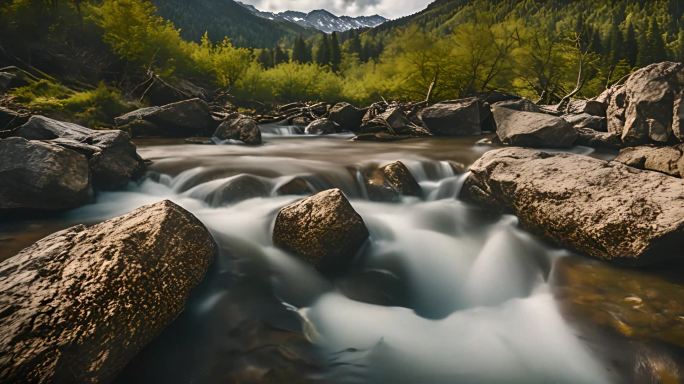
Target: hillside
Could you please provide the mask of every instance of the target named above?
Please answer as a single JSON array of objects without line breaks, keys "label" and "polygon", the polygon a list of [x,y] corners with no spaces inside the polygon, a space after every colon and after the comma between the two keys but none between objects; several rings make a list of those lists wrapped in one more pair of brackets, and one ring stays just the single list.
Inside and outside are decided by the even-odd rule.
[{"label": "hillside", "polygon": [[257,16],[233,0],[154,0],[153,2],[157,7],[159,15],[173,22],[181,31],[182,38],[198,42],[206,31],[212,41],[219,41],[228,36],[236,46],[253,47],[258,48],[271,47],[283,40],[289,41],[300,35],[307,37],[313,35],[316,31],[285,20],[271,20]]}]

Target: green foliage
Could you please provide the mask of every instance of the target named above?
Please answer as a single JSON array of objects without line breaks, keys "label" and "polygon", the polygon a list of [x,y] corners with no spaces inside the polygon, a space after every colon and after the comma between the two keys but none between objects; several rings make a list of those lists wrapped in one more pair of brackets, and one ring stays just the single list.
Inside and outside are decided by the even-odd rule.
[{"label": "green foliage", "polygon": [[94,90],[74,91],[62,85],[46,80],[38,80],[26,86],[14,89],[9,93],[14,100],[27,106],[37,112],[57,117],[66,116],[82,124],[93,127],[112,124],[113,118],[133,109],[132,105],[125,102],[119,91],[101,83]]}]

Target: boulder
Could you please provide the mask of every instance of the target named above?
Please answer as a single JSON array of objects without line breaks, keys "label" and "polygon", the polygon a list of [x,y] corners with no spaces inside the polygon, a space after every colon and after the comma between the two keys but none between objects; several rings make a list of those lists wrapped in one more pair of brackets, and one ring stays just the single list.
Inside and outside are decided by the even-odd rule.
[{"label": "boulder", "polygon": [[238,203],[252,198],[268,196],[272,187],[260,178],[249,174],[242,174],[231,178],[216,188],[210,193],[204,197],[206,202],[213,207],[223,206]]},{"label": "boulder", "polygon": [[52,211],[72,209],[88,203],[92,196],[91,180],[88,161],[86,157],[78,152],[45,142],[31,141],[16,136],[0,140],[0,211],[25,209],[34,210],[48,210]]},{"label": "boulder", "polygon": [[674,129],[680,130],[682,123],[682,115],[678,108],[684,89],[684,63],[663,62],[650,65],[634,72],[621,87],[616,88],[610,96],[611,101],[607,111],[608,117],[608,127],[610,131],[620,133],[623,142],[628,145],[638,145],[650,143],[665,143],[676,140],[681,142],[682,138],[675,134]]},{"label": "boulder", "polygon": [[544,113],[556,116],[562,115],[554,109],[545,108],[536,104],[528,99],[514,99],[498,102],[492,104],[492,108],[496,107],[499,108],[505,108],[517,111],[525,112]]},{"label": "boulder", "polygon": [[587,114],[592,116],[601,117],[605,118],[607,110],[607,103],[597,100],[571,100],[568,104],[565,112],[571,114]]},{"label": "boulder", "polygon": [[684,177],[684,168],[680,168],[680,165],[684,159],[684,143],[677,146],[667,147],[654,147],[648,146],[632,147],[623,149],[615,159],[616,161],[635,168],[660,172],[676,177]]},{"label": "boulder", "polygon": [[241,116],[234,119],[227,120],[220,124],[214,133],[213,136],[220,140],[234,140],[241,141],[248,145],[258,145],[262,144],[262,139],[261,132],[256,121],[247,117]]},{"label": "boulder", "polygon": [[0,131],[7,131],[12,130],[28,121],[28,116],[24,114],[5,108],[0,106]]},{"label": "boulder", "polygon": [[136,210],[129,214],[89,227],[79,225],[56,233],[41,240],[0,264],[0,329],[0,378],[9,383],[111,383],[123,367],[182,312],[191,289],[201,282],[215,256],[216,246],[207,229],[193,215],[168,200]]},{"label": "boulder", "polygon": [[329,112],[328,118],[339,126],[341,130],[355,132],[361,125],[361,121],[365,113],[365,111],[345,102],[341,102],[334,105]]},{"label": "boulder", "polygon": [[610,132],[601,132],[590,128],[576,127],[576,130],[578,135],[575,144],[578,145],[587,146],[597,148],[619,149],[621,147],[622,143],[618,135]]},{"label": "boulder", "polygon": [[185,79],[175,80],[163,79],[155,75],[146,87],[145,99],[152,105],[157,106],[161,106],[177,102],[194,98],[198,98],[204,100],[208,100],[208,92],[202,88]]},{"label": "boulder", "polygon": [[307,117],[303,116],[299,116],[294,118],[291,120],[291,125],[302,127],[305,127],[311,123],[311,119]]},{"label": "boulder", "polygon": [[396,161],[373,169],[367,173],[366,190],[370,199],[376,201],[398,201],[401,195],[412,196],[418,197],[422,196],[422,190],[420,186],[414,178],[405,164],[400,161]]},{"label": "boulder", "polygon": [[305,129],[305,133],[311,135],[322,135],[333,134],[337,132],[337,126],[330,120],[326,118],[323,118],[312,121]]},{"label": "boulder", "polygon": [[208,136],[215,130],[219,123],[212,117],[209,106],[206,102],[198,98],[194,98],[157,107],[149,107],[136,110],[115,118],[116,125],[123,130],[129,131],[133,137],[147,137],[151,136],[170,137],[181,137]]},{"label": "boulder", "polygon": [[411,124],[409,120],[404,113],[399,107],[391,107],[386,110],[362,125],[359,131],[366,133],[375,133],[384,131],[393,134],[403,134],[408,132]]},{"label": "boulder", "polygon": [[326,274],[335,274],[339,273],[352,262],[356,254],[368,238],[369,233],[362,218],[354,209],[339,189],[331,189],[299,201],[282,208],[277,216],[273,232],[273,241],[275,245],[299,256]]},{"label": "boulder", "polygon": [[606,117],[595,116],[585,113],[579,114],[572,114],[564,115],[563,118],[569,123],[577,129],[582,128],[589,128],[596,131],[605,132],[607,131],[607,121]]},{"label": "boulder", "polygon": [[597,258],[632,264],[651,264],[681,257],[681,251],[684,247],[684,180],[653,172],[636,170],[617,162],[609,162],[584,156],[566,153],[553,154],[522,148],[505,148],[488,152],[473,165],[461,193],[465,200],[490,208],[511,212],[519,217],[522,226],[548,240]]},{"label": "boulder", "polygon": [[569,123],[562,118],[542,113],[520,111],[512,109],[500,107],[494,107],[492,111],[496,122],[498,137],[504,145],[557,148],[570,147],[574,144],[577,137],[577,132]]},{"label": "boulder", "polygon": [[311,186],[311,184],[301,177],[295,177],[281,185],[276,188],[276,195],[308,195],[312,194],[316,192],[315,188]]},{"label": "boulder", "polygon": [[89,160],[93,184],[96,189],[107,190],[123,189],[129,182],[142,176],[146,168],[144,161],[137,153],[137,149],[126,132],[118,130],[93,130],[76,124],[63,122],[37,115],[31,117],[28,122],[17,129],[14,135],[29,140],[55,140],[55,144],[80,152],[86,156]]},{"label": "boulder", "polygon": [[420,113],[420,118],[427,129],[433,134],[443,136],[463,136],[478,135],[482,133],[483,115],[481,102],[475,97],[466,99],[442,102],[423,109]]}]

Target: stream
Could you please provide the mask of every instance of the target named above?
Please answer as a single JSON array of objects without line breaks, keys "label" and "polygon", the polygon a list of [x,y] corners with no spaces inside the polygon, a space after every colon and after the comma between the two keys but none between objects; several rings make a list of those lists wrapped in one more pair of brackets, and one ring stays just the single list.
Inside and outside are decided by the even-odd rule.
[{"label": "stream", "polygon": [[[349,142],[350,136],[311,137],[291,134],[291,129],[265,129],[263,147],[232,145],[193,145],[171,140],[138,141],[140,155],[154,162],[148,178],[122,192],[99,193],[95,203],[64,214],[57,219],[25,219],[0,228],[6,257],[48,233],[78,223],[94,223],[167,198],[194,213],[212,231],[221,251],[205,281],[194,291],[185,312],[135,359],[119,377],[118,383],[259,383],[620,383],[629,375],[609,359],[621,346],[596,348],[596,339],[610,336],[587,334],[565,319],[552,292],[552,271],[558,260],[574,257],[569,251],[553,248],[520,229],[514,216],[488,214],[457,199],[465,175],[456,173],[450,161],[468,166],[491,147],[469,138],[411,140],[392,143]],[[330,282],[301,260],[273,246],[270,233],[278,210],[301,196],[276,196],[276,189],[296,177],[302,177],[317,190],[340,188],[365,221],[372,239],[358,255],[349,273]],[[359,168],[399,160],[404,162],[424,191],[423,199],[405,197],[398,203],[369,202]],[[237,189],[238,196],[221,193],[245,175],[251,175],[251,190]],[[580,147],[573,152],[607,158],[611,156]]]}]

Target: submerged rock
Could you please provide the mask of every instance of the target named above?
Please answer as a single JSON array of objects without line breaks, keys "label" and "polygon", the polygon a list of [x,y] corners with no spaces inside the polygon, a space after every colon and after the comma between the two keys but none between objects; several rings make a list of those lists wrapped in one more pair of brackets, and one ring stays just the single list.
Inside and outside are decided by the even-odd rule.
[{"label": "submerged rock", "polygon": [[205,197],[205,201],[214,207],[235,204],[252,198],[268,196],[271,187],[259,177],[247,174],[242,174],[232,178],[209,194]]},{"label": "submerged rock", "polygon": [[650,143],[664,143],[675,140],[680,142],[684,141],[684,133],[680,127],[684,127],[684,116],[681,112],[680,107],[684,89],[684,63],[668,62],[663,62],[650,65],[640,69],[632,74],[622,86],[615,88],[610,94],[603,97],[611,100],[607,111],[609,130],[620,134],[623,142],[628,145],[638,145]]},{"label": "submerged rock", "polygon": [[316,192],[314,188],[302,177],[296,177],[279,186],[276,190],[276,194],[281,195],[309,195]]},{"label": "submerged rock", "polygon": [[477,98],[469,98],[467,99],[441,102],[433,105],[422,110],[420,114],[420,118],[427,129],[435,135],[448,136],[463,136],[478,135],[482,133],[483,117],[486,117],[486,113],[481,109],[486,108],[488,113],[490,108],[482,105],[481,101]]},{"label": "submerged rock", "polygon": [[564,147],[571,147],[577,138],[577,132],[569,123],[562,118],[542,113],[518,111],[513,109],[505,108],[499,106],[492,109],[497,128],[497,134],[499,138],[504,145],[508,145],[532,147],[545,147],[549,148]]},{"label": "submerged rock", "polygon": [[261,132],[256,121],[247,117],[241,116],[237,118],[225,121],[219,125],[213,136],[221,140],[234,140],[241,141],[248,145],[258,145],[262,144],[262,139]]},{"label": "submerged rock", "polygon": [[331,189],[291,204],[281,209],[276,219],[273,234],[273,241],[275,245],[298,255],[321,271],[328,274],[335,274],[339,273],[352,262],[356,254],[368,238],[369,233],[362,218],[353,208],[342,192],[338,189]]},{"label": "submerged rock", "polygon": [[191,290],[202,280],[216,253],[216,247],[210,233],[194,216],[171,202],[164,201],[90,227],[79,225],[46,237],[0,264],[0,329],[0,376],[4,381],[16,383],[24,382],[47,383],[59,382],[102,383],[111,382],[133,357],[179,315]]},{"label": "submerged rock", "polygon": [[29,141],[23,138],[13,137],[0,140],[0,210],[28,209],[35,210],[66,210],[78,207],[89,202],[92,196],[91,180],[88,161],[86,157],[78,152],[45,142],[37,141]]},{"label": "submerged rock", "polygon": [[462,190],[462,197],[466,200],[491,208],[512,212],[518,216],[522,225],[534,233],[558,244],[572,248],[596,258],[634,264],[651,264],[681,257],[681,251],[684,247],[684,180],[653,172],[636,170],[616,162],[608,162],[584,156],[566,153],[553,154],[521,148],[507,148],[490,151],[474,164]]},{"label": "submerged rock", "polygon": [[379,167],[372,169],[367,176],[366,188],[370,199],[377,201],[398,201],[401,195],[421,197],[423,191],[406,166],[400,160],[395,162]]},{"label": "submerged rock", "polygon": [[684,322],[681,317],[684,313],[684,303],[680,300],[684,293],[684,286],[652,272],[636,271],[600,263],[574,258],[566,258],[558,261],[554,267],[553,290],[562,310],[569,316],[578,320],[609,329],[629,339],[645,341],[656,341],[684,348]]},{"label": "submerged rock", "polygon": [[305,133],[311,135],[322,135],[333,134],[337,132],[337,126],[330,120],[326,118],[321,118],[314,121],[307,125],[305,129]]},{"label": "submerged rock", "polygon": [[653,147],[647,146],[624,148],[614,160],[635,168],[661,172],[676,177],[684,177],[684,144],[671,147]]},{"label": "submerged rock", "polygon": [[208,136],[215,130],[219,123],[212,117],[209,106],[205,101],[198,98],[194,98],[157,107],[149,107],[136,110],[115,118],[115,123],[120,129],[129,131],[133,137],[183,137]]},{"label": "submerged rock", "polygon": [[146,168],[144,161],[137,153],[137,149],[126,132],[118,130],[93,130],[76,124],[64,122],[37,115],[31,117],[27,123],[18,128],[14,135],[30,140],[50,140],[59,145],[84,154],[89,161],[94,187],[103,190],[112,190],[124,188],[131,180],[135,180],[142,176]]},{"label": "submerged rock", "polygon": [[362,119],[365,113],[365,111],[345,102],[335,104],[330,110],[328,118],[339,126],[342,131],[357,131],[361,124]]}]

